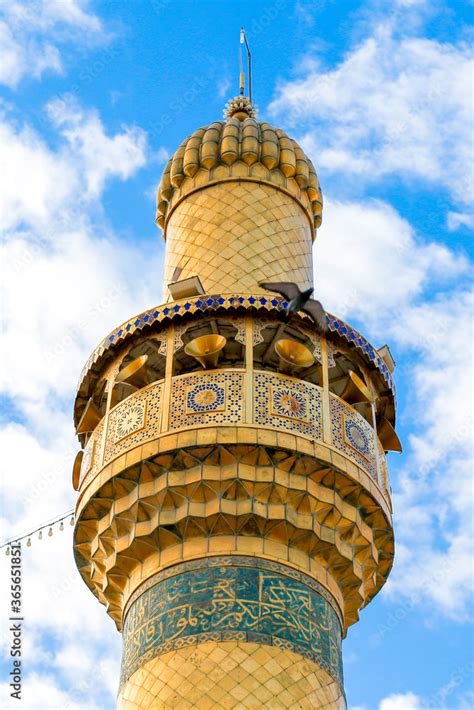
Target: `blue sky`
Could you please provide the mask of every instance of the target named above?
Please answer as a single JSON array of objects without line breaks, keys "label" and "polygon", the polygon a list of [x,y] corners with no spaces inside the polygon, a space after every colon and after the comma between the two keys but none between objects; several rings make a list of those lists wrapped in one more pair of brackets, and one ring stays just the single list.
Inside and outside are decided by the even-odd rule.
[{"label": "blue sky", "polygon": [[[133,314],[160,302],[164,242],[154,223],[154,194],[167,156],[195,129],[222,117],[225,101],[237,93],[239,27],[246,27],[253,54],[253,94],[262,118],[280,127],[302,143],[316,166],[326,203],[314,253],[317,291],[326,308],[356,325],[377,347],[388,341],[397,363],[398,431],[404,443],[404,456],[389,455],[398,553],[390,581],[350,630],[344,645],[345,686],[350,710],[468,709],[474,705],[472,681],[472,472],[470,379],[472,226],[472,3],[422,0],[367,1],[333,0],[257,2],[106,0],[0,0],[0,227],[2,231],[2,343],[0,443],[4,463],[0,520],[4,537],[20,534],[74,505],[70,468],[77,449],[70,418],[77,377],[91,350],[109,330]],[[70,528],[25,550],[25,674],[23,708],[113,709],[120,661],[120,639],[107,615],[81,582],[72,561]],[[1,707],[11,707],[5,675],[0,684]]]}]

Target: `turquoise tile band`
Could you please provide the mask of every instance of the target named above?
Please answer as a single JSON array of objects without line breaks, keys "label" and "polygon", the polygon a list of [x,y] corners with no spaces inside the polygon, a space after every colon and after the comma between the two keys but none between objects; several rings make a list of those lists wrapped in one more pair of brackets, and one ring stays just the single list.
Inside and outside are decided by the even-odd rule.
[{"label": "turquoise tile band", "polygon": [[[207,565],[205,559],[200,567],[195,564],[188,571],[163,579],[147,589],[131,604],[123,628],[124,649],[123,653],[121,683],[125,682],[140,666],[155,656],[184,646],[211,641],[241,640],[282,647],[296,652],[315,662],[342,685],[341,628],[337,614],[329,601],[311,585],[304,582],[305,575],[300,574],[298,579],[275,570],[275,566],[285,571],[285,566],[272,564],[272,569],[266,569],[264,565],[251,566],[240,564],[237,556],[229,565],[228,558],[221,567],[215,558],[213,566]],[[179,567],[186,570],[185,564]]]}]

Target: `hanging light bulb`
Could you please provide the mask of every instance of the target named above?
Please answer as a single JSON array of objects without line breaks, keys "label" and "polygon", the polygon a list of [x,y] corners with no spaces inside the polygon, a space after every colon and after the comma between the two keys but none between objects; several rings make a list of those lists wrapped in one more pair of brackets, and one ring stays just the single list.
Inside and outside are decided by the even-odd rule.
[{"label": "hanging light bulb", "polygon": [[50,536],[50,538],[53,534],[53,532],[52,527],[50,527],[48,532],[48,536]]},{"label": "hanging light bulb", "polygon": [[70,525],[73,526],[74,524],[74,516],[71,516],[70,521]]},{"label": "hanging light bulb", "polygon": [[59,528],[61,532],[62,531],[64,530],[64,524],[63,520],[61,520]]},{"label": "hanging light bulb", "polygon": [[5,553],[7,556],[10,555],[10,549],[8,546],[5,551]]},{"label": "hanging light bulb", "polygon": [[28,537],[27,544],[28,547],[31,547],[31,539],[32,538]]},{"label": "hanging light bulb", "polygon": [[38,535],[38,539],[41,540],[42,538],[42,530],[40,530]]}]

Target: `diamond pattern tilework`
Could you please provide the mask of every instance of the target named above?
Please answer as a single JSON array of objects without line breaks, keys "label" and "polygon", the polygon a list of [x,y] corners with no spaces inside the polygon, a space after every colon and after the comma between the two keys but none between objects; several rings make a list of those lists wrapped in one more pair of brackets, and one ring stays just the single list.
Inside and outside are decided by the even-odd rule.
[{"label": "diamond pattern tilework", "polygon": [[316,664],[289,650],[260,644],[237,641],[218,642],[210,641],[199,645],[185,647],[153,659],[137,670],[123,689],[118,698],[118,710],[269,710],[345,710],[346,706],[344,695],[338,683]]},{"label": "diamond pattern tilework", "polygon": [[[171,282],[175,267],[182,267],[180,279],[198,274],[207,293],[235,291],[259,291],[258,282],[262,280],[293,281],[306,288],[312,283],[312,236],[307,216],[299,204],[289,196],[269,185],[241,182],[223,182],[189,195],[176,209],[169,219],[166,231],[166,246],[165,283]],[[269,214],[276,216],[269,222]]]}]

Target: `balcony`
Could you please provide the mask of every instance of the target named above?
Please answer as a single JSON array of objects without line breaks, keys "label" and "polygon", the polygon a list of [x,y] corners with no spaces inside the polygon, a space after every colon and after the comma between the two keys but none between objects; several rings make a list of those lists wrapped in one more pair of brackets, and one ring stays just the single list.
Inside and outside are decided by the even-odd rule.
[{"label": "balcony", "polygon": [[391,505],[384,450],[367,420],[352,406],[330,391],[318,385],[276,372],[238,368],[227,368],[187,373],[159,380],[135,392],[121,401],[104,416],[91,435],[84,449],[79,480],[80,496],[99,472],[119,458],[144,444],[172,434],[208,428],[234,428],[237,433],[234,443],[246,443],[246,433],[252,430],[294,435],[297,439],[319,444],[329,453],[335,452],[364,472],[376,485],[386,502]]}]

